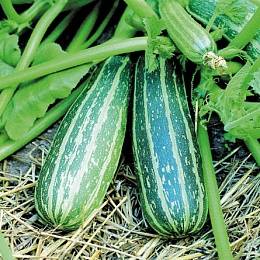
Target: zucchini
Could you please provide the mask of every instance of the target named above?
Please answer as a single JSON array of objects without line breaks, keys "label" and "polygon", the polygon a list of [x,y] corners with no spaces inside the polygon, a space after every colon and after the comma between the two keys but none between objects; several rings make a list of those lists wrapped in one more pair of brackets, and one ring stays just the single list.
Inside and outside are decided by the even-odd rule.
[{"label": "zucchini", "polygon": [[[214,23],[215,28],[219,27],[223,28],[224,32],[224,37],[230,41],[232,39],[241,31],[254,14],[257,8],[251,1],[245,0],[239,0],[240,5],[247,7],[247,14],[244,19],[241,19],[239,23],[232,21],[232,19],[225,15],[221,15],[217,17]],[[190,14],[195,18],[201,22],[206,25],[214,13],[218,0],[190,0],[187,9]],[[253,40],[249,43],[245,49],[250,56],[255,60],[260,54],[260,28],[256,34]]]},{"label": "zucchini", "polygon": [[117,168],[125,135],[126,121],[130,87],[130,62],[127,56],[115,56],[108,59],[103,66],[94,83],[88,93],[83,92],[72,106],[64,118],[58,130],[45,162],[40,172],[35,193],[35,201],[37,212],[43,221],[60,229],[67,230],[72,230],[78,228],[86,218],[90,217],[94,210],[100,206]]},{"label": "zucchini", "polygon": [[226,63],[224,59],[216,55],[217,51],[217,47],[213,39],[209,33],[198,23],[188,14],[181,4],[176,1],[168,0],[160,0],[159,3],[159,9],[160,15],[164,22],[166,28],[171,38],[177,47],[184,55],[188,59],[195,63],[208,65],[210,67],[214,69],[218,67],[226,67]]},{"label": "zucchini", "polygon": [[190,116],[183,85],[177,76],[171,61],[166,61],[161,58],[157,62],[158,65],[156,70],[150,73],[146,70],[143,58],[137,62],[135,77],[134,103],[133,116],[133,150],[140,192],[141,205],[145,217],[152,228],[162,235],[171,236],[171,235],[182,236],[196,232],[203,226],[207,216],[207,199],[203,182],[201,161],[192,123]]}]

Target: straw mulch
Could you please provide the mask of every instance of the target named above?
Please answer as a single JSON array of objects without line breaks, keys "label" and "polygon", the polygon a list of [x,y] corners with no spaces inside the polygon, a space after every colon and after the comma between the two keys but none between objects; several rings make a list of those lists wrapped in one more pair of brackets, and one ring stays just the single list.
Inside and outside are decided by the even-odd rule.
[{"label": "straw mulch", "polygon": [[[180,239],[165,239],[157,235],[147,224],[143,217],[140,209],[135,177],[129,165],[122,158],[120,167],[101,208],[96,211],[92,219],[88,219],[81,228],[73,232],[66,233],[46,227],[39,220],[35,211],[33,193],[39,170],[48,150],[54,130],[50,130],[44,134],[25,148],[0,164],[0,180],[1,184],[0,203],[0,225],[2,231],[8,239],[14,256],[19,259],[151,259],[217,259],[213,236],[209,220],[201,231],[196,235]],[[260,173],[249,154],[242,159],[238,155],[242,148],[237,147],[220,160],[215,163],[215,168],[219,178],[224,213],[233,252],[240,259],[260,259],[260,242],[260,198],[259,194],[260,188]]]}]

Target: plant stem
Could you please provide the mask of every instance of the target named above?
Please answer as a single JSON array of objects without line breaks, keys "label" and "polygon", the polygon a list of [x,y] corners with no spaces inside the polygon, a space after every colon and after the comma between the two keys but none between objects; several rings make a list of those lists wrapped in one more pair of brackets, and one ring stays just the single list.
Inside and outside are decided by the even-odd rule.
[{"label": "plant stem", "polygon": [[66,112],[86,86],[86,82],[74,91],[65,99],[61,101],[47,112],[43,118],[37,120],[32,128],[22,137],[18,140],[14,141],[9,139],[0,145],[0,161],[1,161],[18,150],[31,141],[43,132],[48,128],[55,122],[61,118]]},{"label": "plant stem", "polygon": [[54,42],[58,39],[68,26],[70,23],[75,14],[76,11],[71,11],[55,28],[43,41],[41,44],[45,44],[47,43]]},{"label": "plant stem", "polygon": [[113,39],[123,39],[130,38],[134,36],[136,32],[136,28],[133,27],[126,22],[127,17],[132,14],[132,10],[128,7],[127,7],[124,12],[118,24],[114,33]]},{"label": "plant stem", "polygon": [[33,59],[38,47],[39,47],[41,41],[48,28],[53,21],[63,9],[67,1],[65,0],[58,0],[42,17],[36,25],[32,33],[26,46],[22,56],[18,64],[16,69],[19,70],[23,69],[29,66]]},{"label": "plant stem", "polygon": [[219,12],[215,11],[211,17],[208,23],[207,22],[206,30],[209,32],[214,24],[214,23],[216,19],[219,15]]},{"label": "plant stem", "polygon": [[100,9],[100,6],[101,2],[98,2],[90,13],[83,22],[70,43],[67,49],[68,52],[72,52],[77,50],[83,43],[88,37],[93,29],[98,17]]},{"label": "plant stem", "polygon": [[[87,83],[89,87],[89,82],[82,84],[79,88],[72,92],[72,94],[48,111],[43,118],[37,120],[34,125],[29,132],[20,139],[16,141],[10,140],[6,134],[2,134],[0,137],[0,161],[4,159],[21,148],[26,144],[32,140],[44,131],[63,116],[76,99],[85,87]],[[125,17],[129,11],[128,7],[120,19],[120,20],[116,30],[114,36],[111,41],[110,46],[112,50],[116,39],[120,39],[129,37],[134,35],[135,29],[128,25],[125,21]],[[130,40],[131,41],[125,44],[125,48],[129,48],[129,46],[134,46],[138,41],[140,45],[143,41],[143,47],[140,49],[145,49],[147,42],[147,38],[135,38]],[[121,45],[119,40],[115,45],[119,47]],[[91,48],[90,52],[94,53],[93,50],[95,48]],[[88,64],[92,67],[93,62]],[[105,44],[101,46],[109,45],[109,44]],[[139,45],[137,43],[136,48]]]},{"label": "plant stem", "polygon": [[217,250],[219,259],[222,260],[228,260],[233,259],[230,247],[227,231],[223,215],[220,201],[220,197],[217,183],[214,169],[212,159],[208,134],[206,129],[199,123],[198,130],[198,140],[201,154],[202,158],[203,172],[203,176],[206,190],[208,198],[209,209],[209,213],[211,221],[214,236]]},{"label": "plant stem", "polygon": [[245,143],[247,147],[251,153],[255,160],[258,166],[260,167],[260,144],[258,140],[253,138],[248,138],[244,140]]},{"label": "plant stem", "polygon": [[21,16],[24,21],[23,23],[28,23],[30,22],[42,12],[43,12],[48,8],[46,7],[50,7],[50,4],[48,0],[38,0],[33,3],[32,6],[22,13]]},{"label": "plant stem", "polygon": [[0,233],[0,255],[2,256],[3,260],[14,260],[14,257],[12,255],[11,249],[10,249],[6,240],[1,232]]},{"label": "plant stem", "polygon": [[245,108],[250,111],[250,110],[254,110],[258,108],[259,108],[259,102],[245,102]]},{"label": "plant stem", "polygon": [[39,14],[43,9],[44,6],[48,5],[48,2],[44,0],[34,2],[29,9],[27,9],[24,13],[20,14],[18,14],[13,6],[12,1],[10,0],[0,0],[1,5],[5,14],[9,20],[12,20],[18,23],[18,24],[27,23],[28,23],[33,20],[33,18]]},{"label": "plant stem", "polygon": [[[41,41],[49,26],[56,17],[63,9],[67,1],[65,0],[59,0],[44,14],[36,25],[28,42],[23,53],[21,58],[18,63],[16,68],[15,71],[18,72],[28,67],[32,61],[34,57],[34,55]],[[11,84],[9,89],[4,90],[0,95],[0,116],[1,116],[10,100],[18,86],[15,82],[15,84]]]},{"label": "plant stem", "polygon": [[260,7],[258,7],[255,13],[252,17],[244,27],[240,33],[236,35],[234,39],[233,38],[227,47],[227,48],[231,47],[232,48],[236,48],[243,49],[250,41],[255,35],[257,31],[260,27],[260,22],[259,24],[260,18]]},{"label": "plant stem", "polygon": [[[69,1],[65,8],[65,10],[71,10],[79,8],[90,3],[96,1],[94,0],[78,0],[76,1]],[[13,3],[18,5],[25,4],[33,3],[36,0],[12,0]],[[38,0],[36,1],[40,1],[42,0]],[[50,0],[46,0],[49,1],[50,3]]]},{"label": "plant stem", "polygon": [[111,19],[115,12],[118,5],[118,1],[115,1],[113,6],[110,11],[107,15],[103,20],[93,35],[84,43],[82,45],[80,48],[81,49],[85,49],[92,45],[101,35]]},{"label": "plant stem", "polygon": [[18,14],[14,8],[11,0],[1,0],[0,2],[3,10],[7,18],[7,19],[15,21],[18,23],[22,23],[24,22],[22,16]]},{"label": "plant stem", "polygon": [[78,0],[76,1],[68,1],[68,2],[64,10],[72,10],[77,9],[93,2],[97,0]]},{"label": "plant stem", "polygon": [[157,17],[157,15],[150,6],[150,5],[143,0],[124,0],[131,9],[138,15],[143,18],[148,17]]},{"label": "plant stem", "polygon": [[57,58],[47,62],[16,72],[15,75],[11,74],[7,76],[1,78],[1,82],[0,89],[8,88],[10,85],[19,84],[23,82],[35,79],[46,75],[52,73],[56,72],[73,67],[87,63],[91,63],[102,60],[114,55],[120,55],[118,54],[128,53],[145,50],[147,46],[147,37],[137,37],[124,40],[116,40],[109,43],[105,43],[88,49],[77,52],[78,53],[69,54],[62,58]]}]

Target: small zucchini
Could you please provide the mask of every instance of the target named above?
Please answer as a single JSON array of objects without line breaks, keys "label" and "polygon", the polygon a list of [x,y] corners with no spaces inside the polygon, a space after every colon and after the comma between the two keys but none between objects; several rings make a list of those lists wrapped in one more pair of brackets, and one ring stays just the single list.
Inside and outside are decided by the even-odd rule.
[{"label": "small zucchini", "polygon": [[214,69],[221,67],[226,67],[226,63],[224,59],[216,54],[217,52],[217,47],[214,41],[209,33],[198,23],[189,15],[179,2],[172,0],[160,0],[159,3],[159,7],[160,15],[164,22],[166,28],[171,38],[177,47],[187,58],[195,63],[208,65],[210,67]]}]

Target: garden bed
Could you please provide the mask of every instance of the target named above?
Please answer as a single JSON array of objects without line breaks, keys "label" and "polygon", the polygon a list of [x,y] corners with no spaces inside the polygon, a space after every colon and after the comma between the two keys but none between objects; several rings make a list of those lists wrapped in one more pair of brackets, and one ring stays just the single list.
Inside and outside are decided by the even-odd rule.
[{"label": "garden bed", "polygon": [[[129,154],[122,155],[119,169],[100,209],[95,212],[91,219],[87,219],[83,226],[75,231],[66,233],[54,229],[41,223],[34,207],[34,189],[38,174],[51,142],[53,135],[57,128],[55,126],[17,153],[0,163],[0,178],[2,190],[0,201],[0,221],[1,229],[8,240],[15,257],[19,259],[74,259],[206,259],[217,259],[217,255],[214,242],[214,238],[209,219],[201,231],[195,235],[180,239],[174,238],[166,239],[156,234],[147,224],[142,214],[139,203],[139,199],[133,167]],[[260,176],[259,171],[251,157],[240,145],[227,152],[226,149],[223,157],[214,162],[217,176],[221,183],[220,187],[223,210],[233,253],[241,259],[255,259],[259,257],[260,232],[259,205]],[[213,155],[221,153],[218,143],[221,138],[215,124],[210,127],[215,130],[211,134],[215,141],[213,145]]]}]

